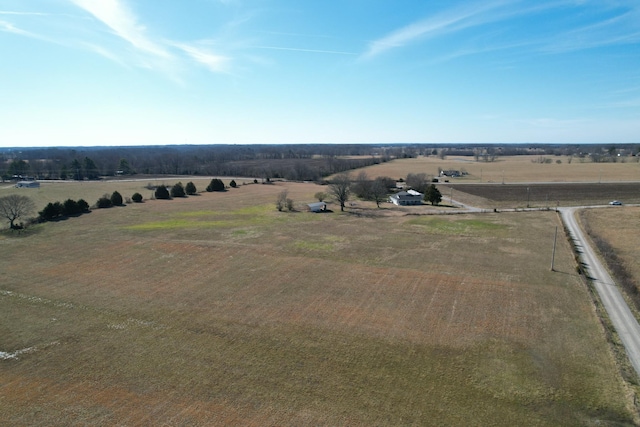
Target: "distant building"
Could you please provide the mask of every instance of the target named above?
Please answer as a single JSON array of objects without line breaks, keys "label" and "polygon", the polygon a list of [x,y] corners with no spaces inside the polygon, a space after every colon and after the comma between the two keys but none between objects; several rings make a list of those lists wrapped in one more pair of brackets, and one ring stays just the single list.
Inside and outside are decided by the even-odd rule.
[{"label": "distant building", "polygon": [[390,196],[389,199],[392,203],[399,206],[414,205],[418,205],[422,204],[423,194],[414,190],[408,190],[399,192]]},{"label": "distant building", "polygon": [[20,181],[16,183],[15,187],[18,188],[38,188],[40,187],[40,183],[36,181]]},{"label": "distant building", "polygon": [[325,212],[327,207],[326,203],[324,202],[315,202],[317,203],[312,203],[308,204],[309,211],[312,212]]}]

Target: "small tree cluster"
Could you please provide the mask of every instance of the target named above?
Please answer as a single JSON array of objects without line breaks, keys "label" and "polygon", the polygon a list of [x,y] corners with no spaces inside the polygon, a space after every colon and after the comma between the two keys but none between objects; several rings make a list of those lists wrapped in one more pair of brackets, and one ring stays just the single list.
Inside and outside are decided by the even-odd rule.
[{"label": "small tree cluster", "polygon": [[109,208],[115,206],[123,206],[123,197],[118,191],[114,191],[111,195],[105,193],[103,196],[98,199],[95,205],[96,208]]},{"label": "small tree cluster", "polygon": [[288,196],[288,192],[287,190],[283,190],[278,196],[276,202],[276,207],[278,211],[282,211],[286,208],[287,210],[292,211],[294,210],[294,204],[293,200],[287,197]]},{"label": "small tree cluster", "polygon": [[222,180],[221,180],[217,178],[213,178],[209,184],[206,188],[207,193],[208,192],[212,192],[216,191],[220,192],[221,191],[225,191],[225,186]]},{"label": "small tree cluster", "polygon": [[358,197],[362,199],[375,201],[378,207],[380,207],[380,203],[384,201],[389,193],[389,189],[395,187],[395,181],[388,177],[378,177],[373,180],[369,180],[365,172],[360,172],[351,186],[351,191]]},{"label": "small tree cluster", "polygon": [[90,212],[89,204],[85,200],[81,199],[75,201],[71,199],[68,199],[62,203],[58,202],[48,203],[43,210],[38,213],[39,215],[38,219],[42,222],[54,220],[60,218],[79,215],[81,214]]},{"label": "small tree cluster", "polygon": [[139,193],[135,192],[131,197],[132,201],[136,203],[141,203],[143,199],[143,196]]},{"label": "small tree cluster", "polygon": [[424,194],[429,186],[431,182],[431,178],[425,173],[419,173],[415,174],[411,173],[406,176],[406,185],[414,190]]}]

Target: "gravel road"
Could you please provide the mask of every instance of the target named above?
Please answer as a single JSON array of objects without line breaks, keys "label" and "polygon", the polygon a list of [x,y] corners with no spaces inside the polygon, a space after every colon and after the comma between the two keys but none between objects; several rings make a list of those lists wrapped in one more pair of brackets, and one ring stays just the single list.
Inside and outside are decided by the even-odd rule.
[{"label": "gravel road", "polygon": [[640,375],[640,326],[634,317],[613,280],[596,255],[586,239],[575,217],[575,211],[580,208],[559,208],[563,220],[580,252],[581,261],[585,264],[588,274],[592,279],[595,288],[626,350],[628,356],[638,375]]}]

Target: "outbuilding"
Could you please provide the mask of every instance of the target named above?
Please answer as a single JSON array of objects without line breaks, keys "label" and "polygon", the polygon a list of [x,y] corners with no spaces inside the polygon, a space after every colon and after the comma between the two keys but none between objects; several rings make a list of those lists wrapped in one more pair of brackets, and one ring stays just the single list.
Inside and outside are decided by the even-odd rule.
[{"label": "outbuilding", "polygon": [[325,202],[315,202],[317,203],[312,203],[308,204],[309,211],[318,213],[319,212],[324,212],[327,210],[327,206]]},{"label": "outbuilding", "polygon": [[36,181],[20,181],[16,183],[15,187],[18,188],[38,188],[40,187],[40,183]]}]

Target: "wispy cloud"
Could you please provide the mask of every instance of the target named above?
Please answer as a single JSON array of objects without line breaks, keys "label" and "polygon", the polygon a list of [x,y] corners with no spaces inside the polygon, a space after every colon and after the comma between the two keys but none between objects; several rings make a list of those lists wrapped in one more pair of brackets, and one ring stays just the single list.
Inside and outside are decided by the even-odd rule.
[{"label": "wispy cloud", "polygon": [[38,12],[30,12],[10,11],[0,11],[0,15],[4,15],[25,16],[47,16],[50,14]]},{"label": "wispy cloud", "polygon": [[630,10],[626,10],[613,17],[601,21],[559,34],[553,40],[546,44],[543,50],[549,53],[561,53],[571,51],[588,49],[612,45],[640,43],[640,7],[635,6]]},{"label": "wispy cloud", "polygon": [[512,2],[506,1],[495,1],[487,3],[478,3],[457,8],[453,10],[446,11],[432,17],[415,22],[392,32],[385,36],[370,43],[368,49],[362,56],[364,58],[371,58],[381,54],[391,49],[402,47],[413,42],[418,39],[422,39],[461,30],[486,23],[498,19],[498,15],[492,15],[487,12],[503,7]]},{"label": "wispy cloud", "polygon": [[71,0],[74,4],[90,13],[97,19],[107,26],[118,36],[130,43],[136,48],[148,53],[161,57],[167,58],[171,56],[164,47],[153,41],[146,33],[145,27],[139,24],[135,16],[125,3],[119,0]]},{"label": "wispy cloud", "polygon": [[192,44],[171,42],[171,44],[186,53],[190,58],[203,65],[211,71],[214,72],[228,72],[231,61],[229,57],[217,54],[206,49]]},{"label": "wispy cloud", "polygon": [[314,49],[298,48],[284,47],[270,46],[250,46],[253,48],[258,49],[275,50],[292,51],[299,52],[318,53],[325,54],[348,55],[357,55],[357,53],[352,52],[329,50]]},{"label": "wispy cloud", "polygon": [[[577,16],[586,21],[590,18],[594,21],[577,28],[566,30],[566,24],[556,22],[544,31],[530,33],[525,36],[517,35],[507,43],[483,46],[479,48],[467,47],[459,48],[448,56],[444,60],[486,51],[499,50],[528,46],[544,53],[559,53],[610,45],[640,43],[640,5],[635,2],[618,1],[613,3],[567,0],[540,1],[533,4],[518,0],[495,0],[480,2],[454,7],[422,20],[411,23],[371,42],[361,58],[372,58],[390,50],[406,46],[419,41],[438,37],[489,24],[507,21],[552,10],[575,9]],[[597,22],[598,16],[605,17]]]},{"label": "wispy cloud", "polygon": [[34,34],[16,27],[12,23],[0,20],[0,31],[11,33],[24,36],[32,37],[35,35]]}]

